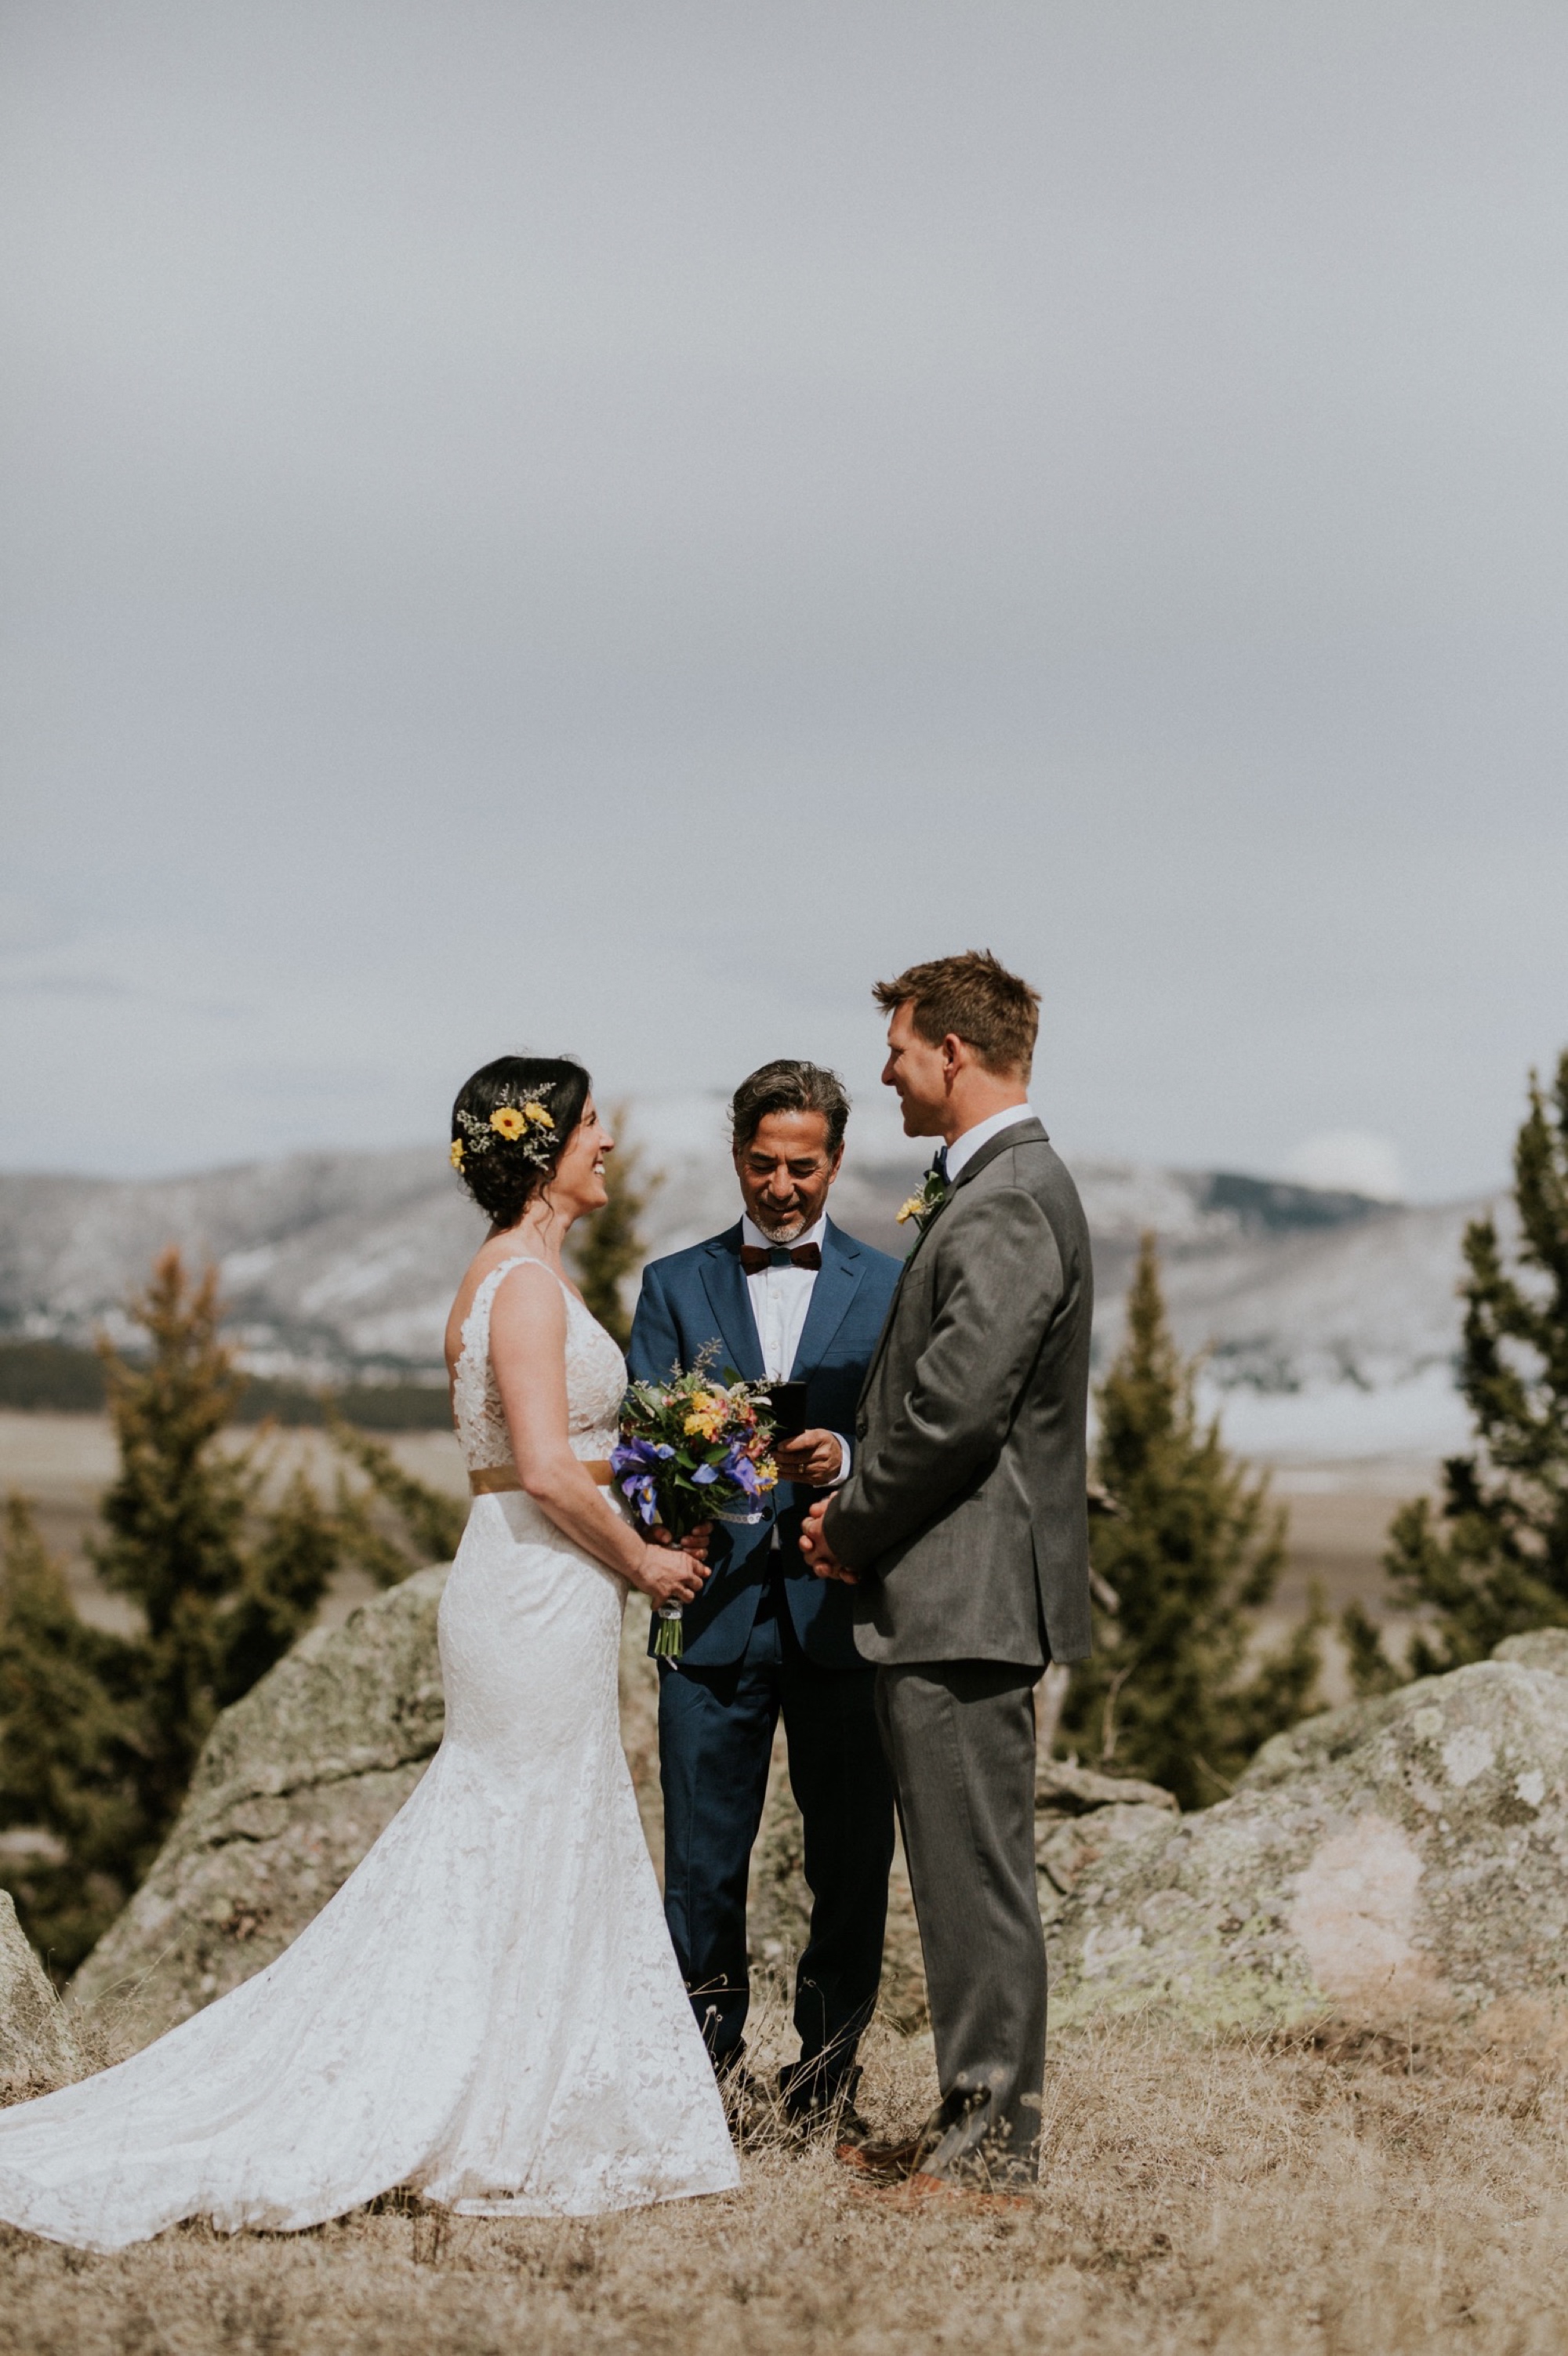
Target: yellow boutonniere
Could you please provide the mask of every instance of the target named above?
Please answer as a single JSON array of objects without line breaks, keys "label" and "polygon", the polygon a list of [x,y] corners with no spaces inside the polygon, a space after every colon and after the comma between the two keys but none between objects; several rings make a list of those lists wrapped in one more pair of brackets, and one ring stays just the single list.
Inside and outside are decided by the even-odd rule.
[{"label": "yellow boutonniere", "polygon": [[896,1215],[900,1225],[913,1218],[922,1237],[948,1199],[951,1190],[948,1181],[934,1169],[928,1172],[920,1189],[908,1198]]}]

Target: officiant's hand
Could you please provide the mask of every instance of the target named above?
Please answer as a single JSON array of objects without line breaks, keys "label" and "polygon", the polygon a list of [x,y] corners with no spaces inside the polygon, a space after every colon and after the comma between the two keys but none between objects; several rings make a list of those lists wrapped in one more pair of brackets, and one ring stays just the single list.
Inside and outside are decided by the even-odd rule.
[{"label": "officiant's hand", "polygon": [[813,1486],[823,1486],[837,1481],[842,1476],[843,1451],[839,1437],[825,1430],[808,1430],[777,1446],[775,1452],[780,1477]]},{"label": "officiant's hand", "polygon": [[858,1583],[857,1577],[839,1561],[825,1537],[822,1526],[829,1501],[824,1499],[812,1505],[806,1515],[800,1537],[800,1550],[809,1566],[819,1578],[853,1585]]}]

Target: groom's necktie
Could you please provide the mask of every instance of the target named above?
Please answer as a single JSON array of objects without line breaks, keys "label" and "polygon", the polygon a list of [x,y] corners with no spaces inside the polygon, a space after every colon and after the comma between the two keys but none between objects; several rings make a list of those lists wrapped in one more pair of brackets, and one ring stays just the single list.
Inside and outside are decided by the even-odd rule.
[{"label": "groom's necktie", "polygon": [[948,1182],[948,1150],[945,1143],[937,1149],[933,1159],[932,1172],[944,1186]]},{"label": "groom's necktie", "polygon": [[768,1268],[792,1266],[808,1270],[820,1270],[822,1264],[821,1248],[814,1243],[790,1248],[780,1245],[768,1248],[747,1245],[740,1246],[739,1256],[743,1270],[749,1275]]}]

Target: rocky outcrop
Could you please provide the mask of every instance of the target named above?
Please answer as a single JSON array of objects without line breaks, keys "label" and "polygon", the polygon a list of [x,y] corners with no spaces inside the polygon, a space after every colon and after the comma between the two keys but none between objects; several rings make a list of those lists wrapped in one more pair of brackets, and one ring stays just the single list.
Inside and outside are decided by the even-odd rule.
[{"label": "rocky outcrop", "polygon": [[1288,2023],[1329,2012],[1370,2024],[1425,2015],[1470,2017],[1501,1997],[1568,1999],[1568,1631],[1509,1639],[1494,1659],[1316,1718],[1263,1746],[1231,1799],[1174,1823],[1128,1809],[1102,1853],[1079,1862],[1051,1924],[1053,2018],[1059,2023],[1100,2012],[1155,2008],[1202,2028]]},{"label": "rocky outcrop", "polygon": [[63,2008],[19,1924],[11,1895],[0,1890],[0,2101],[8,2103],[51,2089],[78,2074],[78,2056]]},{"label": "rocky outcrop", "polygon": [[220,1717],[201,1754],[185,1805],[145,1882],[79,1971],[70,1992],[78,2002],[110,2008],[125,2041],[140,2043],[188,2016],[273,1960],[335,1892],[414,1786],[441,1738],[444,1716],[435,1625],[446,1568],[424,1570],[355,1612],[338,1627],[307,1634],[249,1694]]},{"label": "rocky outcrop", "polygon": [[1082,1880],[1114,1849],[1152,1833],[1168,1831],[1178,1806],[1172,1794],[1156,1785],[1131,1779],[1112,1778],[1069,1762],[1043,1757],[1036,1764],[1035,1836],[1037,1887],[1042,1920],[1049,1930]]}]

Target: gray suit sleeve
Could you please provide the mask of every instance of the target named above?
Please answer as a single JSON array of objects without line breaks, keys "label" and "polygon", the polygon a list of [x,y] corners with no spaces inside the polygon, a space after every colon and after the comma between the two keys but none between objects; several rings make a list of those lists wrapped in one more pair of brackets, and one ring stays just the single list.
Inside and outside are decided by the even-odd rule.
[{"label": "gray suit sleeve", "polygon": [[1040,1204],[1021,1189],[999,1189],[979,1195],[947,1236],[938,1236],[933,1323],[904,1396],[887,1423],[868,1432],[854,1470],[828,1507],[824,1532],[836,1555],[851,1569],[863,1569],[933,1520],[999,1452],[1048,1325],[1064,1295],[1064,1272],[1054,1233]]}]

